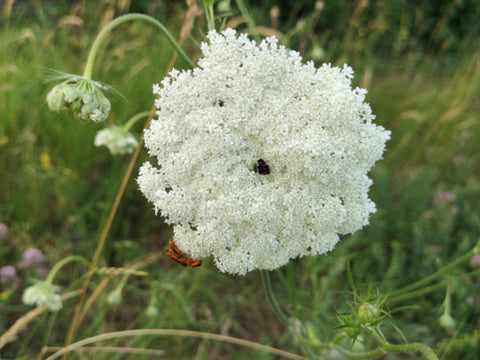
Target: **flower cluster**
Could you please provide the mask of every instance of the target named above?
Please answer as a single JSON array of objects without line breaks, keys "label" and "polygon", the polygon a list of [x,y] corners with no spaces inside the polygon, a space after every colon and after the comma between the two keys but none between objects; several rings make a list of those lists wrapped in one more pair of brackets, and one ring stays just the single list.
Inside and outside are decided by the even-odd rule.
[{"label": "flower cluster", "polygon": [[104,94],[103,91],[109,91],[109,87],[87,78],[73,75],[66,75],[67,79],[61,83],[53,87],[47,96],[46,101],[51,111],[70,110],[76,117],[84,120],[101,121],[105,120],[108,116],[111,108],[110,102]]},{"label": "flower cluster", "polygon": [[46,281],[37,281],[35,284],[25,289],[22,298],[23,303],[29,305],[43,306],[44,305],[48,306],[50,311],[55,312],[62,308],[62,303],[60,295],[56,293],[61,289],[59,287],[52,284]]},{"label": "flower cluster", "polygon": [[113,125],[104,129],[100,130],[96,135],[94,142],[95,146],[106,146],[113,155],[120,154],[126,154],[131,153],[135,150],[138,145],[138,141],[136,140],[135,136],[123,127]]},{"label": "flower cluster", "polygon": [[16,276],[16,270],[14,266],[10,265],[8,265],[0,267],[0,283],[6,283],[14,281]]},{"label": "flower cluster", "polygon": [[375,204],[367,197],[371,181],[366,174],[381,157],[391,133],[373,123],[374,116],[365,100],[366,90],[351,87],[353,72],[350,67],[337,68],[326,64],[317,69],[312,62],[304,64],[300,55],[279,45],[275,37],[267,38],[259,44],[229,28],[220,34],[212,30],[208,35],[209,43],[202,43],[203,57],[193,71],[173,71],[162,82],[162,87],[154,84],[158,117],[145,133],[145,143],[150,155],[156,158],[158,167],[147,162],[141,167],[138,182],[141,190],[174,228],[174,239],[180,250],[194,258],[212,257],[220,271],[235,274],[244,274],[255,269],[275,269],[293,258],[330,252],[339,240],[339,235],[351,233],[368,224],[369,215],[375,211]]},{"label": "flower cluster", "polygon": [[34,248],[27,248],[22,255],[22,259],[18,264],[21,269],[26,268],[32,265],[39,264],[46,261],[47,259],[45,255],[38,249]]}]

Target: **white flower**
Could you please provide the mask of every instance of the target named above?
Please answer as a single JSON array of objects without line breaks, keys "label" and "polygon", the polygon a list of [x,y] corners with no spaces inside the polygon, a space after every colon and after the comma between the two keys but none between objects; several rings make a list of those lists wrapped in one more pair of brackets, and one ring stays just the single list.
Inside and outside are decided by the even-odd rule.
[{"label": "white flower", "polygon": [[27,288],[24,292],[22,298],[23,303],[29,305],[33,305],[40,306],[44,305],[48,306],[50,311],[55,312],[62,308],[62,304],[60,295],[56,293],[61,289],[57,286],[55,286],[48,282],[44,281],[37,281],[35,284]]},{"label": "white flower", "polygon": [[154,85],[155,94],[161,95],[156,101],[158,119],[153,121],[145,134],[145,145],[158,162],[158,168],[146,161],[141,168],[138,182],[141,190],[174,228],[174,240],[180,250],[194,258],[213,257],[216,266],[223,272],[244,274],[255,269],[274,269],[285,264],[292,258],[325,253],[333,249],[340,235],[354,232],[368,223],[369,214],[375,212],[375,205],[368,197],[368,190],[372,182],[366,175],[374,163],[382,157],[390,132],[372,122],[374,118],[369,105],[364,102],[366,90],[351,87],[353,72],[350,67],[337,68],[326,64],[316,69],[312,63],[302,64],[300,55],[277,44],[277,39],[271,36],[258,44],[228,28],[221,35],[213,31],[208,34],[209,44],[202,43],[203,57],[193,71],[173,71],[162,82],[163,88]]},{"label": "white flower", "polygon": [[112,154],[123,154],[132,153],[138,145],[138,141],[136,139],[133,134],[132,134],[122,127],[118,126],[111,126],[106,128],[99,131],[96,135],[94,142],[95,146],[106,146]]}]

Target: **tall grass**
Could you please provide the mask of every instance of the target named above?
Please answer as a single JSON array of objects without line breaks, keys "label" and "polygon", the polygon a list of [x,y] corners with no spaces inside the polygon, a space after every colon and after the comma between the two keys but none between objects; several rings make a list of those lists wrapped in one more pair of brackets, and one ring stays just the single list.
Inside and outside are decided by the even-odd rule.
[{"label": "tall grass", "polygon": [[[412,44],[427,35],[413,32],[406,38],[401,16],[390,38],[411,44],[393,42],[388,54],[377,51],[386,33],[380,24],[395,8],[368,7],[341,14],[350,25],[341,38],[317,29],[329,23],[320,11],[318,23],[300,28],[286,40],[291,47],[303,48],[307,58],[315,44],[326,50],[322,61],[353,64],[357,70],[356,81],[369,89],[368,99],[380,123],[393,131],[384,160],[374,169],[371,196],[379,209],[366,229],[344,239],[330,255],[296,260],[271,275],[280,306],[323,339],[328,339],[335,330],[335,311],[346,311],[351,296],[346,270],[350,262],[358,289],[368,291],[361,284],[373,284],[385,295],[431,274],[441,266],[467,252],[479,239],[480,168],[479,141],[480,50],[470,45],[478,38],[466,37],[447,57],[439,44],[441,26],[449,8],[437,20],[429,47],[416,47]],[[105,149],[93,147],[93,137],[101,127],[74,119],[69,114],[49,112],[44,102],[49,86],[43,83],[43,67],[81,74],[89,46],[98,30],[114,16],[133,10],[146,12],[166,22],[173,34],[179,34],[184,8],[183,4],[113,2],[105,0],[94,6],[87,2],[68,7],[49,2],[6,2],[0,38],[0,169],[0,222],[9,228],[9,236],[0,240],[0,265],[16,265],[25,249],[36,246],[48,257],[48,266],[73,253],[90,259],[129,160],[123,157],[112,158]],[[163,254],[170,230],[155,216],[133,182],[129,181],[99,266],[126,268],[142,265],[149,276],[129,276],[123,289],[121,305],[108,304],[108,295],[120,284],[123,272],[94,274],[90,290],[100,290],[75,339],[123,329],[172,328],[213,332],[247,339],[299,353],[307,350],[291,336],[269,308],[258,273],[236,278],[218,273],[208,259],[200,269],[177,268]],[[443,359],[475,359],[480,351],[479,326],[480,303],[479,274],[467,264],[453,271],[442,286],[409,302],[399,301],[391,306],[413,305],[417,307],[392,315],[409,340],[419,340],[437,349]],[[113,32],[94,70],[94,78],[116,86],[128,100],[114,99],[110,121],[122,123],[139,111],[149,110],[152,104],[151,83],[161,81],[173,52],[165,40],[146,24],[130,24]],[[230,359],[270,359],[274,356],[224,344],[189,338],[145,336],[111,341],[107,345],[164,350],[169,358]],[[11,343],[0,350],[1,358],[32,358],[45,346],[62,346],[76,299],[70,298],[58,314],[42,313]],[[21,294],[29,278],[38,276],[34,269],[19,270],[15,283],[0,283],[0,335],[29,309],[21,303]],[[83,268],[74,264],[57,277],[65,292],[80,288]],[[447,286],[451,286],[455,328],[444,329],[438,325]],[[192,34],[184,46],[195,58],[198,53],[194,42],[201,40],[203,21],[199,18]],[[95,359],[120,359],[129,355],[113,354],[96,350]],[[263,9],[256,22],[268,21],[268,9]],[[379,21],[367,28],[369,16]],[[151,359],[151,353],[133,357]],[[141,123],[133,129],[140,134]],[[402,341],[393,330],[391,336]]]}]

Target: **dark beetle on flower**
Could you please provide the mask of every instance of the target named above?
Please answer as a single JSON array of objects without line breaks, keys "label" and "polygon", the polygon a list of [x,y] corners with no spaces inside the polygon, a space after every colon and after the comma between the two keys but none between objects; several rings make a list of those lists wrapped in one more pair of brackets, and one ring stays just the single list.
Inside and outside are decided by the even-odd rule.
[{"label": "dark beetle on flower", "polygon": [[268,164],[264,160],[260,158],[260,160],[259,158],[254,166],[254,171],[260,174],[261,175],[266,175],[270,173],[270,168]]}]

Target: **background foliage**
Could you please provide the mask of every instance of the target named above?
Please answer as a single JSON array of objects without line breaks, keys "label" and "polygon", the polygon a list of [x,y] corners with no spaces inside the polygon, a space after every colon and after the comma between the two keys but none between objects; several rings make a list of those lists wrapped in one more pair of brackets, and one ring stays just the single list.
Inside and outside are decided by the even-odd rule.
[{"label": "background foliage", "polygon": [[[393,131],[384,159],[373,170],[374,185],[370,193],[378,208],[368,228],[344,239],[329,256],[300,259],[271,274],[281,305],[293,316],[307,322],[326,340],[335,325],[335,311],[346,307],[351,297],[345,269],[350,261],[356,285],[371,284],[383,295],[428,275],[469,250],[479,240],[480,162],[478,147],[480,140],[480,67],[479,32],[480,4],[477,0],[408,1],[357,1],[347,0],[319,2],[289,0],[245,3],[253,22],[264,27],[263,33],[278,33],[286,45],[301,52],[305,59],[342,65],[345,61],[356,69],[355,83],[369,90],[368,98],[379,123]],[[93,137],[103,126],[80,121],[64,113],[50,113],[43,102],[50,86],[43,83],[44,67],[81,74],[88,49],[99,30],[113,17],[130,12],[144,12],[165,23],[175,37],[180,31],[186,6],[183,2],[113,0],[65,2],[32,0],[3,3],[0,38],[0,220],[9,230],[0,237],[0,266],[18,264],[26,248],[37,247],[48,257],[47,268],[71,253],[91,258],[129,158],[110,156],[105,148],[94,148]],[[302,353],[303,349],[273,315],[266,300],[258,273],[236,278],[218,273],[208,259],[200,269],[183,269],[163,256],[170,230],[155,215],[132,179],[129,183],[103,254],[102,266],[122,267],[142,260],[149,277],[130,277],[124,288],[122,305],[108,305],[106,296],[116,287],[122,277],[112,277],[78,335],[78,339],[108,331],[133,328],[183,328],[228,334]],[[147,24],[133,23],[119,27],[102,50],[94,70],[94,78],[116,86],[129,101],[114,99],[109,122],[123,123],[138,112],[152,107],[151,84],[163,78],[173,52],[166,40]],[[443,359],[476,359],[480,350],[480,279],[473,263],[458,267],[447,279],[452,288],[452,306],[456,327],[447,329],[438,325],[447,285],[411,302],[395,304],[417,306],[393,316],[410,341],[422,341],[435,348]],[[62,345],[75,302],[71,299],[57,315],[43,313],[34,326],[21,333],[19,338],[0,351],[0,358],[33,357],[44,346]],[[250,358],[269,359],[268,355],[214,343],[181,338],[133,338],[120,345],[166,349],[169,358],[230,359]],[[40,268],[18,269],[15,281],[0,283],[0,335],[29,308],[21,304],[21,295],[29,280],[46,272]],[[242,30],[249,30],[235,3],[217,3],[218,14]],[[79,266],[70,266],[57,279],[65,291],[79,288],[83,269]],[[184,48],[195,59],[206,25],[201,14]],[[95,275],[92,290],[101,284],[102,277]],[[148,157],[144,151],[137,166]],[[133,130],[140,135],[142,123]],[[113,357],[98,353],[98,359]]]}]

